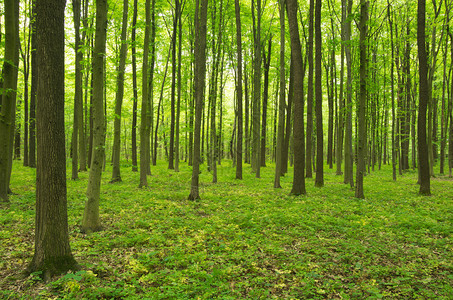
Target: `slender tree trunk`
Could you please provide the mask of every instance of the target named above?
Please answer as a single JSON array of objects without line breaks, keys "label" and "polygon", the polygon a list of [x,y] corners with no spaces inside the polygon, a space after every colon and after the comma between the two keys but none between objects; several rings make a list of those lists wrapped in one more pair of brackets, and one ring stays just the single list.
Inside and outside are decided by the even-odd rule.
[{"label": "slender tree trunk", "polygon": [[177,98],[176,109],[175,132],[175,162],[174,166],[175,168],[175,172],[179,172],[180,149],[180,117],[181,95],[181,80],[182,51],[182,20],[181,16],[182,12],[182,3],[178,5],[178,10],[177,14],[178,18],[178,55],[177,78]]},{"label": "slender tree trunk", "polygon": [[279,99],[278,110],[278,129],[276,147],[276,166],[274,178],[274,188],[281,188],[280,178],[283,174],[282,170],[283,160],[282,154],[283,150],[284,142],[285,100],[285,89],[286,85],[285,74],[285,31],[285,10],[286,0],[280,0],[279,3],[280,29],[280,71],[279,69],[280,81]]},{"label": "slender tree trunk", "polygon": [[[261,98],[261,0],[257,0],[252,0],[252,14],[254,14],[254,5],[255,1],[256,1],[256,27],[254,31],[254,70],[253,77],[254,81],[253,90],[253,122],[252,126],[253,130],[252,145],[252,167],[255,173],[256,178],[260,178],[261,157],[260,132],[260,118],[261,104],[260,106]],[[255,20],[254,16],[252,20]]]},{"label": "slender tree trunk", "polygon": [[366,148],[367,143],[366,120],[367,83],[367,47],[366,43],[368,34],[368,28],[367,24],[368,20],[368,10],[369,2],[365,0],[360,0],[360,14],[361,14],[359,26],[360,32],[360,88],[358,108],[358,147],[357,156],[358,158],[356,174],[356,186],[355,197],[363,199],[364,198],[363,183],[363,179],[365,170]]},{"label": "slender tree trunk", "polygon": [[307,100],[307,119],[306,142],[305,160],[306,174],[306,178],[312,178],[312,156],[313,116],[313,108],[314,92],[313,88],[314,72],[314,62],[313,60],[314,56],[313,52],[314,26],[314,20],[315,2],[314,0],[310,0],[309,5],[309,18],[308,41],[308,47],[307,51],[308,59],[308,77]]},{"label": "slender tree trunk", "polygon": [[290,140],[292,132],[292,113],[294,94],[294,81],[295,83],[294,75],[295,71],[294,70],[294,65],[291,59],[290,68],[290,75],[288,93],[288,102],[286,106],[286,113],[285,134],[282,155],[282,171],[285,175],[288,171],[288,164],[289,156]]},{"label": "slender tree trunk", "polygon": [[121,131],[122,107],[124,91],[124,77],[127,52],[128,45],[127,40],[127,33],[128,11],[128,0],[123,0],[123,10],[122,23],[121,40],[120,53],[117,77],[117,84],[115,104],[114,134],[113,151],[113,164],[112,177],[111,182],[121,182],[120,161],[120,156],[121,148],[120,150],[121,140]]},{"label": "slender tree trunk", "polygon": [[419,162],[420,184],[420,188],[419,193],[422,195],[430,195],[430,177],[429,166],[428,147],[426,138],[426,115],[427,103],[429,98],[428,75],[428,67],[425,37],[425,0],[418,0],[417,27],[417,41],[419,61],[419,95],[418,132],[418,144]]},{"label": "slender tree trunk", "polygon": [[149,130],[148,117],[151,113],[150,109],[148,89],[148,77],[149,53],[150,25],[151,21],[150,12],[150,0],[146,0],[145,7],[145,15],[146,23],[144,41],[143,57],[142,76],[142,103],[141,114],[140,137],[140,180],[139,187],[148,187],[147,176],[147,172],[149,164],[148,157],[149,150],[147,147],[149,144]]},{"label": "slender tree trunk", "polygon": [[392,149],[391,154],[392,152],[392,167],[393,181],[396,181],[397,178],[396,173],[396,160],[397,160],[395,148],[396,147],[395,134],[396,129],[395,110],[395,95],[394,89],[395,91],[394,82],[394,62],[395,60],[394,55],[393,28],[393,19],[390,10],[390,4],[389,0],[386,2],[388,3],[387,10],[390,30],[391,50],[391,57],[392,57],[391,61],[390,76],[391,86],[392,120],[392,131],[391,135],[392,143],[391,147]]},{"label": "slender tree trunk", "polygon": [[316,0],[315,15],[315,35],[316,51],[315,58],[316,62],[315,67],[315,78],[316,116],[317,147],[316,166],[316,171],[315,186],[320,187],[324,186],[324,178],[323,157],[324,159],[323,150],[323,134],[322,111],[322,57],[321,22],[321,0]]},{"label": "slender tree trunk", "polygon": [[178,22],[179,4],[179,0],[175,0],[175,5],[174,7],[175,11],[173,17],[173,30],[171,42],[172,52],[172,71],[171,94],[171,110],[170,133],[169,156],[168,169],[174,169],[174,150],[175,128],[176,106],[176,75],[177,71],[176,58],[176,48],[177,34]]},{"label": "slender tree trunk", "polygon": [[265,52],[263,53],[264,67],[264,76],[263,99],[262,123],[261,140],[261,166],[264,167],[266,166],[266,141],[267,113],[268,101],[269,79],[269,75],[271,55],[272,39],[271,35],[268,42],[268,46],[267,57]]},{"label": "slender tree trunk", "polygon": [[29,161],[29,167],[34,168],[36,167],[36,122],[35,124],[36,116],[36,101],[37,79],[37,74],[38,70],[37,66],[36,49],[36,22],[32,20],[36,18],[35,4],[34,4],[36,0],[33,0],[32,17],[31,26],[31,84],[30,97],[30,101],[29,128],[29,148],[28,146],[29,153],[28,157]]},{"label": "slender tree trunk", "polygon": [[242,93],[242,47],[241,26],[240,7],[239,0],[235,0],[236,31],[237,55],[237,84],[236,88],[237,108],[237,136],[236,159],[236,179],[242,179],[242,155],[243,123],[243,111],[242,104],[243,100]]},{"label": "slender tree trunk", "polygon": [[100,190],[102,171],[104,156],[105,130],[103,93],[104,91],[104,57],[106,50],[107,12],[107,0],[96,0],[96,22],[95,45],[93,59],[93,126],[93,152],[88,184],[86,195],[87,197],[81,229],[85,232],[97,231],[101,229],[99,214],[99,206]]},{"label": "slender tree trunk", "polygon": [[206,61],[206,50],[207,12],[208,0],[196,0],[195,17],[195,88],[194,86],[196,108],[195,109],[195,121],[194,144],[193,164],[191,186],[191,191],[188,200],[196,200],[200,199],[199,190],[199,175],[200,153],[200,138],[202,110],[204,100],[203,97],[203,93],[205,85]]},{"label": "slender tree trunk", "polygon": [[[24,64],[24,127],[24,132],[23,151],[24,155],[23,164],[25,166],[29,166],[29,148],[28,150],[29,142],[29,120],[30,122],[29,113],[29,86],[30,64],[30,48],[32,31],[31,18],[29,18],[29,22],[28,26],[24,26],[24,37],[25,35],[26,28],[28,28],[27,42],[26,42],[24,51],[22,53],[22,57]],[[29,1],[30,9],[30,13],[32,13],[32,0]]]},{"label": "slender tree trunk", "polygon": [[39,70],[38,88],[37,127],[38,156],[37,165],[35,243],[34,256],[26,271],[28,274],[33,272],[42,271],[42,276],[46,281],[55,275],[78,269],[78,266],[72,255],[69,242],[67,207],[64,118],[64,17],[65,1],[52,1],[36,0],[37,55]]},{"label": "slender tree trunk", "polygon": [[132,171],[136,172],[138,171],[137,154],[137,140],[136,136],[137,126],[137,110],[138,102],[137,79],[137,74],[136,51],[136,35],[137,13],[138,0],[134,0],[134,10],[133,14],[131,40],[132,50],[131,48],[132,56],[132,68],[133,90],[133,109],[132,126],[131,133],[132,167]]}]

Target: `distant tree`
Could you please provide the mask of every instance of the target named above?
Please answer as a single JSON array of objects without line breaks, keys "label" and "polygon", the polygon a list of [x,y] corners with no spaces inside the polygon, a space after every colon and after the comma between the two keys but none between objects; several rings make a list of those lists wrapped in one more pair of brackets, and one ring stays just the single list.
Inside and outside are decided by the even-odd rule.
[{"label": "distant tree", "polygon": [[352,100],[352,59],[351,50],[352,46],[350,42],[351,38],[351,20],[352,8],[353,0],[342,0],[342,8],[345,12],[344,36],[345,48],[345,53],[347,69],[347,85],[346,92],[347,90],[346,101],[346,109],[345,116],[346,114],[345,133],[344,150],[345,156],[344,179],[344,183],[348,184],[352,187],[354,186],[353,173],[353,163],[352,136],[352,111],[353,107]]},{"label": "distant tree", "polygon": [[314,92],[313,88],[314,70],[313,52],[314,38],[314,21],[315,1],[311,0],[309,2],[309,22],[307,50],[308,62],[308,77],[307,100],[307,121],[306,144],[305,158],[306,174],[306,178],[312,178],[312,146],[313,124],[313,106]]},{"label": "distant tree", "polygon": [[[253,88],[252,129],[252,167],[255,173],[256,178],[260,178],[261,154],[260,124],[261,90],[261,64],[262,60],[261,53],[261,0],[257,0],[252,0],[252,7],[253,29],[254,65],[253,79],[254,81]],[[255,2],[256,1],[256,14],[255,11]],[[256,26],[255,23],[255,13],[256,15]]]},{"label": "distant tree", "polygon": [[37,54],[37,65],[39,69],[37,103],[37,162],[36,207],[35,242],[34,256],[26,271],[28,273],[42,271],[43,278],[48,281],[52,276],[79,268],[72,255],[69,242],[67,207],[66,174],[65,146],[64,99],[65,74],[64,45],[65,41],[64,28],[64,18],[65,0],[36,0]]},{"label": "distant tree", "polygon": [[194,81],[195,117],[194,140],[193,166],[192,170],[191,191],[188,200],[196,200],[200,199],[199,190],[199,175],[200,153],[200,139],[201,127],[202,111],[204,99],[203,93],[205,85],[206,63],[206,48],[207,12],[208,0],[196,0],[195,15],[195,68],[194,72],[195,76]]},{"label": "distant tree", "polygon": [[417,25],[417,40],[419,63],[419,96],[418,129],[418,142],[419,164],[420,189],[419,193],[423,195],[431,195],[430,186],[430,178],[428,150],[426,131],[426,113],[429,96],[428,77],[428,64],[425,37],[425,26],[426,19],[425,12],[426,0],[418,0]]},{"label": "distant tree", "polygon": [[104,56],[106,52],[107,12],[107,0],[96,0],[96,22],[95,43],[93,61],[93,104],[92,108],[93,114],[93,151],[90,171],[88,185],[86,195],[87,196],[82,223],[82,230],[86,232],[97,231],[101,229],[99,214],[99,204],[101,179],[102,173],[105,149],[105,128],[104,101]]},{"label": "distant tree", "polygon": [[287,0],[287,11],[289,28],[291,43],[291,56],[294,63],[294,68],[291,69],[294,71],[294,128],[294,171],[293,184],[291,194],[296,195],[306,194],[305,185],[305,178],[304,174],[305,166],[304,123],[303,82],[303,64],[297,16],[298,7],[297,0]]}]

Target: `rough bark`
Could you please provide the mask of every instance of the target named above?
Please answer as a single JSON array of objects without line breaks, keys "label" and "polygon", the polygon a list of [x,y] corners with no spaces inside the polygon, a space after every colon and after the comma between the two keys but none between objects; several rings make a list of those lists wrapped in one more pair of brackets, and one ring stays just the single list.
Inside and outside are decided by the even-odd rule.
[{"label": "rough bark", "polygon": [[36,20],[37,36],[37,65],[39,66],[37,120],[37,166],[35,240],[34,256],[25,273],[42,271],[42,276],[46,281],[54,275],[79,268],[72,255],[69,242],[67,207],[66,178],[64,118],[64,16],[65,1],[54,1],[36,0],[37,22]]},{"label": "rough bark", "polygon": [[365,170],[366,154],[367,136],[366,123],[367,79],[367,44],[366,44],[368,32],[368,10],[369,2],[365,0],[360,0],[360,21],[359,25],[360,33],[360,87],[359,94],[358,111],[357,115],[358,119],[358,131],[357,154],[356,184],[355,197],[361,199],[365,198],[363,187],[363,181]]},{"label": "rough bark", "polygon": [[425,10],[426,0],[418,0],[417,23],[417,41],[419,61],[419,101],[418,124],[418,142],[419,164],[420,189],[418,194],[425,195],[431,195],[430,186],[430,177],[429,164],[428,149],[426,131],[426,112],[429,96],[428,77],[428,64],[425,37],[425,23],[426,21]]},{"label": "rough bark", "polygon": [[106,50],[107,12],[107,0],[96,0],[96,20],[95,43],[93,59],[93,123],[93,149],[91,165],[86,195],[86,200],[83,218],[81,227],[83,232],[90,232],[97,231],[101,229],[99,214],[99,203],[102,171],[103,167],[105,148],[105,135],[104,94],[104,57]]},{"label": "rough bark", "polygon": [[293,131],[294,135],[294,171],[293,184],[291,192],[292,195],[299,195],[306,194],[305,185],[305,178],[304,174],[305,166],[305,155],[304,132],[304,124],[303,81],[303,63],[301,49],[300,38],[297,17],[297,13],[298,9],[296,0],[287,0],[287,11],[289,28],[291,43],[291,54],[294,65],[292,69],[294,73],[294,127]]},{"label": "rough bark", "polygon": [[280,66],[279,75],[280,85],[278,105],[278,128],[276,146],[276,165],[274,179],[274,188],[281,188],[280,177],[283,175],[282,170],[282,155],[284,139],[285,103],[285,89],[286,85],[285,76],[285,10],[286,0],[280,0],[279,3],[280,31]]},{"label": "rough bark", "polygon": [[195,117],[194,140],[193,166],[192,170],[191,189],[188,199],[191,200],[196,200],[200,199],[199,190],[199,175],[200,153],[200,137],[201,125],[202,111],[204,99],[203,92],[205,85],[206,63],[206,48],[207,12],[208,0],[196,0],[195,17],[195,80],[194,84],[195,100]]},{"label": "rough bark", "polygon": [[120,164],[121,140],[121,131],[122,107],[124,92],[124,83],[125,67],[127,55],[127,50],[128,46],[127,39],[128,6],[128,0],[123,0],[123,7],[122,26],[120,42],[121,42],[119,59],[117,73],[115,105],[114,128],[113,154],[113,158],[112,177],[111,182],[120,182],[121,180]]}]

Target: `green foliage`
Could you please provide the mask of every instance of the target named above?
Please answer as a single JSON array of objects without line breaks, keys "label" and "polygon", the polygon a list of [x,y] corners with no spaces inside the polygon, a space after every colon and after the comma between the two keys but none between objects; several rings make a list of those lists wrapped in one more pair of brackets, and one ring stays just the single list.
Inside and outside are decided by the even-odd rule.
[{"label": "green foliage", "polygon": [[417,196],[416,172],[409,171],[395,183],[391,179],[391,168],[387,166],[382,170],[365,177],[365,200],[357,200],[348,186],[341,184],[342,180],[326,167],[325,188],[315,188],[312,178],[307,180],[307,197],[289,197],[292,176],[282,177],[283,189],[272,189],[273,167],[263,168],[262,179],[256,179],[246,167],[243,181],[233,180],[235,172],[228,160],[218,168],[219,184],[210,184],[211,174],[202,168],[200,192],[202,200],[195,202],[186,201],[190,184],[190,168],[183,164],[179,173],[167,170],[164,161],[153,167],[149,188],[138,189],[139,174],[131,172],[129,167],[122,169],[123,183],[108,184],[110,169],[104,173],[101,201],[101,220],[104,230],[90,235],[82,235],[79,230],[88,173],[81,173],[79,181],[68,181],[68,212],[72,252],[84,270],[55,278],[52,283],[42,283],[38,273],[20,281],[14,277],[31,259],[33,252],[34,196],[34,171],[15,163],[12,185],[16,194],[11,196],[11,204],[1,204],[0,235],[2,242],[0,249],[0,296],[5,298],[128,299],[268,299],[380,298],[403,299],[447,299],[453,294],[452,209],[453,188],[451,179],[438,177],[432,181],[433,197]]}]

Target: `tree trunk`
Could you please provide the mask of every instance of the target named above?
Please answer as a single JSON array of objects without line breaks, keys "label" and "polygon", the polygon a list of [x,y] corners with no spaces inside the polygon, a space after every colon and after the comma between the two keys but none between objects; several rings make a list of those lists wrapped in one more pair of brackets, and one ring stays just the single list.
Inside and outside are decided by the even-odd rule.
[{"label": "tree trunk", "polygon": [[117,76],[117,84],[115,104],[114,129],[113,156],[113,161],[112,176],[111,183],[116,182],[121,182],[120,161],[120,156],[121,148],[120,150],[121,140],[121,131],[122,107],[124,91],[124,83],[125,67],[127,55],[127,50],[128,46],[127,39],[128,6],[128,0],[123,0],[123,9],[120,52],[119,62]]},{"label": "tree trunk", "polygon": [[356,185],[355,198],[365,199],[363,188],[363,181],[365,169],[366,149],[367,142],[366,121],[366,112],[367,90],[367,44],[368,28],[367,24],[368,20],[368,10],[369,2],[365,0],[360,0],[360,21],[359,25],[360,33],[360,86],[358,107],[358,111],[357,115],[358,119],[358,145],[357,156]]},{"label": "tree trunk", "polygon": [[418,0],[417,27],[417,41],[419,61],[419,102],[418,125],[418,142],[419,164],[420,188],[419,193],[422,195],[430,195],[430,177],[429,166],[428,149],[426,131],[426,110],[429,97],[428,77],[428,65],[426,49],[425,34],[425,0]]},{"label": "tree trunk", "polygon": [[262,123],[261,140],[261,166],[264,167],[266,166],[266,141],[267,113],[268,101],[269,79],[269,75],[271,55],[272,39],[271,35],[268,42],[268,46],[267,57],[265,52],[263,53],[264,67],[264,76],[263,99]]},{"label": "tree trunk", "polygon": [[243,123],[243,110],[242,103],[243,99],[242,94],[242,45],[241,28],[240,7],[239,0],[235,0],[236,33],[237,53],[237,84],[236,88],[237,108],[237,136],[236,159],[236,179],[242,179],[242,153]]},{"label": "tree trunk", "polygon": [[298,8],[296,0],[287,0],[287,11],[289,28],[291,43],[291,54],[294,67],[290,70],[294,71],[294,135],[294,171],[293,184],[291,192],[292,195],[299,195],[306,194],[304,173],[305,167],[304,122],[303,83],[303,65],[297,15]]},{"label": "tree trunk", "polygon": [[36,203],[35,246],[33,259],[26,269],[27,274],[38,271],[42,271],[42,276],[46,281],[55,275],[78,269],[78,266],[72,255],[69,242],[67,207],[65,148],[64,101],[64,17],[65,1],[36,0],[37,53],[39,72],[38,86],[37,135],[38,156],[37,165]]},{"label": "tree trunk", "polygon": [[[261,0],[256,0],[256,29],[254,25],[254,68],[253,77],[254,81],[253,90],[253,122],[252,127],[253,131],[252,144],[252,169],[254,170],[256,178],[260,178],[261,157],[260,132],[260,123],[261,82]],[[255,15],[254,6],[255,0],[252,0],[252,15]],[[253,24],[255,24],[255,19],[253,16]]]},{"label": "tree trunk", "polygon": [[[316,49],[315,58],[316,62],[315,67],[315,94],[316,108],[315,106],[316,114],[316,127],[317,137],[316,139],[317,143],[316,170],[315,187],[321,187],[324,185],[323,152],[323,134],[322,111],[322,57],[321,22],[321,0],[316,0],[315,15],[315,37]],[[295,112],[295,116],[297,115]]]},{"label": "tree trunk", "polygon": [[280,71],[279,69],[280,81],[279,99],[278,110],[278,129],[276,147],[276,166],[274,178],[274,188],[281,188],[280,179],[283,174],[282,169],[283,159],[282,155],[284,142],[285,101],[285,89],[286,85],[285,74],[285,32],[286,34],[285,25],[285,8],[286,0],[280,0],[279,3],[280,31]]},{"label": "tree trunk", "polygon": [[140,180],[139,187],[147,187],[148,185],[147,179],[149,162],[148,159],[149,147],[148,149],[150,136],[149,131],[150,124],[148,124],[148,116],[151,114],[149,101],[148,86],[149,41],[150,37],[150,25],[151,21],[150,14],[150,0],[146,0],[145,5],[145,11],[146,19],[143,54],[142,79],[142,102],[141,113],[140,136]]},{"label": "tree trunk", "polygon": [[169,156],[168,163],[168,169],[174,169],[174,146],[175,132],[176,98],[176,75],[177,71],[176,58],[176,46],[177,34],[178,22],[179,4],[179,0],[175,0],[175,5],[174,7],[175,11],[173,15],[173,29],[171,41],[172,55],[172,71],[171,94],[171,100],[170,131]]},{"label": "tree trunk", "polygon": [[134,8],[132,25],[131,42],[132,47],[131,51],[132,55],[132,68],[133,90],[133,112],[131,134],[132,166],[132,171],[138,171],[137,154],[137,140],[136,136],[137,122],[137,110],[138,102],[137,79],[137,74],[136,51],[136,35],[137,13],[138,0],[134,0]]},{"label": "tree trunk", "polygon": [[179,1],[176,1],[178,9],[177,13],[178,19],[178,55],[177,78],[177,95],[175,129],[175,146],[174,144],[175,150],[175,162],[174,166],[175,172],[179,172],[180,148],[180,117],[181,95],[181,82],[182,78],[181,74],[182,56],[182,17],[181,19],[182,11],[181,4],[179,4]]},{"label": "tree trunk", "polygon": [[18,16],[18,6],[16,10],[17,1],[6,0],[4,8],[5,18],[5,50],[2,74],[3,83],[1,96],[0,117],[0,201],[8,201],[9,183],[11,172],[15,121],[16,101],[18,59],[19,55]]},{"label": "tree trunk", "polygon": [[204,102],[203,93],[205,85],[206,61],[206,50],[207,12],[208,0],[196,0],[195,17],[195,85],[194,89],[195,95],[195,119],[194,142],[193,167],[192,171],[191,190],[188,200],[196,200],[200,199],[199,190],[199,175],[200,153],[200,134],[203,103]]},{"label": "tree trunk", "polygon": [[395,110],[395,102],[394,71],[394,60],[395,62],[394,53],[393,28],[393,16],[390,12],[390,4],[388,0],[387,12],[389,23],[390,30],[391,50],[391,65],[390,74],[391,88],[392,122],[392,131],[391,135],[392,143],[391,147],[392,159],[392,167],[393,181],[396,181],[397,178],[396,173],[396,160],[397,160],[395,148],[396,147],[395,134],[396,129]]},{"label": "tree trunk", "polygon": [[307,100],[307,119],[306,142],[305,160],[306,174],[306,178],[312,178],[312,146],[313,138],[312,140],[313,132],[313,111],[314,89],[313,91],[314,65],[313,43],[314,35],[314,20],[315,2],[314,0],[310,0],[309,5],[309,18],[308,41],[308,47],[307,51],[308,61],[308,77]]},{"label": "tree trunk", "polygon": [[93,148],[92,159],[86,195],[87,199],[85,205],[84,214],[81,227],[84,232],[91,232],[101,230],[99,215],[99,206],[100,190],[102,171],[105,150],[104,146],[105,142],[105,121],[103,96],[104,86],[104,58],[106,47],[107,15],[107,0],[96,0],[96,21],[95,44],[93,59]]}]

